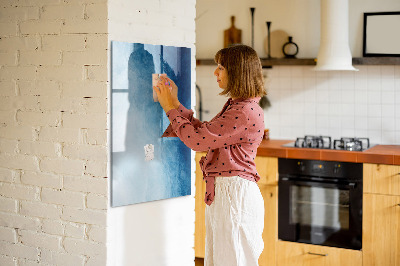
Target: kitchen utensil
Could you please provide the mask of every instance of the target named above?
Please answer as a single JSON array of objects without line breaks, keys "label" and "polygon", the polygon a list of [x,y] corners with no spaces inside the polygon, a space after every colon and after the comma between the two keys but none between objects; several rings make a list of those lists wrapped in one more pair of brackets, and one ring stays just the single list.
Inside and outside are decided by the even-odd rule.
[{"label": "kitchen utensil", "polygon": [[231,46],[233,44],[237,44],[242,42],[241,40],[242,34],[242,30],[236,28],[234,24],[235,22],[235,16],[231,16],[231,27],[228,29],[224,31],[224,48]]},{"label": "kitchen utensil", "polygon": [[250,9],[251,13],[251,17],[252,31],[252,48],[254,48],[254,16],[255,8],[253,7],[251,8]]},{"label": "kitchen utensil", "polygon": [[268,35],[267,34],[268,46],[268,58],[271,58],[271,51],[270,47],[271,49],[270,38],[270,30],[271,22],[269,21],[266,22],[267,27],[267,31]]}]

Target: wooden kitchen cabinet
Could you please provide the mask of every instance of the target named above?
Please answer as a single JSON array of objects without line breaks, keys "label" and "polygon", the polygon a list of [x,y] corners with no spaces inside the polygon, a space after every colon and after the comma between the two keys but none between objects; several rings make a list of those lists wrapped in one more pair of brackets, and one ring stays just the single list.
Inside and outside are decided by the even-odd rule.
[{"label": "wooden kitchen cabinet", "polygon": [[205,207],[204,198],[206,189],[205,184],[203,180],[203,174],[199,166],[199,161],[201,157],[207,154],[204,152],[197,152],[195,156],[196,165],[195,176],[196,176],[195,183],[195,189],[196,187],[195,196],[195,257],[204,258],[205,254]]},{"label": "wooden kitchen cabinet", "polygon": [[283,241],[282,241],[277,241],[277,266],[348,266],[362,266],[362,253],[361,251],[346,249],[322,246]]},{"label": "wooden kitchen cabinet", "polygon": [[264,199],[264,207],[265,211],[264,220],[264,228],[263,233],[264,249],[259,259],[259,266],[267,266],[276,265],[276,254],[277,232],[277,221],[278,188],[277,186],[259,185],[260,190]]},{"label": "wooden kitchen cabinet", "polygon": [[364,181],[363,190],[364,188],[363,201],[363,265],[368,266],[383,265],[400,266],[400,166],[393,165],[373,164],[364,164],[363,171]]},{"label": "wooden kitchen cabinet", "polygon": [[364,210],[363,215],[363,266],[376,265],[400,266],[400,196],[373,194],[366,193],[363,197]]},{"label": "wooden kitchen cabinet", "polygon": [[255,160],[257,171],[261,177],[258,183],[261,192],[264,200],[264,208],[265,212],[264,217],[264,228],[263,233],[264,249],[259,259],[259,266],[265,266],[276,265],[276,250],[277,234],[278,192],[278,159],[271,157],[257,156]]},{"label": "wooden kitchen cabinet", "polygon": [[363,166],[363,193],[373,193],[389,195],[400,195],[400,166],[395,165],[373,164],[366,164],[366,162]]},{"label": "wooden kitchen cabinet", "polygon": [[256,156],[255,161],[256,167],[258,172],[261,177],[259,181],[258,182],[259,185],[277,185],[278,183],[278,158],[260,156]]}]

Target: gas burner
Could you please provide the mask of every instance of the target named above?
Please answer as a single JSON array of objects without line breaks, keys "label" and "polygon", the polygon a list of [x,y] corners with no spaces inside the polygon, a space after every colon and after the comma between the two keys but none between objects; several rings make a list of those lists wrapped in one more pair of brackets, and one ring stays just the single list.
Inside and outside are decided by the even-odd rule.
[{"label": "gas burner", "polygon": [[295,147],[311,148],[315,148],[330,149],[331,147],[331,137],[325,136],[315,136],[307,135],[303,138],[297,138],[295,143],[294,144]]},{"label": "gas burner", "polygon": [[332,148],[340,150],[357,151],[362,151],[369,148],[370,147],[370,143],[368,138],[342,138],[339,140],[334,140],[334,144]]}]

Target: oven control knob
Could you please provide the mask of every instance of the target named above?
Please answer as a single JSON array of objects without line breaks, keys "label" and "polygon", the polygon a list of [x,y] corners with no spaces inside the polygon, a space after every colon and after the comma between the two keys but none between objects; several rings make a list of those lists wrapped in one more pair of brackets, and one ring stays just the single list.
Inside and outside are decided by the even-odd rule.
[{"label": "oven control knob", "polygon": [[334,174],[338,174],[340,172],[341,166],[342,165],[338,164],[336,166],[335,164],[334,171],[333,169]]},{"label": "oven control knob", "polygon": [[299,170],[303,172],[305,169],[305,165],[302,163],[304,162],[298,161],[298,163],[297,163],[299,167]]}]

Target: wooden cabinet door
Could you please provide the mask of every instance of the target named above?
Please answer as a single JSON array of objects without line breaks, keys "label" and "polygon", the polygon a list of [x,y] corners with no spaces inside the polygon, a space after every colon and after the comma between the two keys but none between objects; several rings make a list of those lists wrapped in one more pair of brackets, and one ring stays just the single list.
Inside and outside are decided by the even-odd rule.
[{"label": "wooden cabinet door", "polygon": [[337,248],[306,244],[283,241],[278,241],[277,248],[277,266],[362,266],[362,252],[355,250]]},{"label": "wooden cabinet door", "polygon": [[364,193],[372,193],[392,195],[400,195],[400,166],[393,165],[373,164],[363,164],[363,189]]},{"label": "wooden cabinet door", "polygon": [[372,194],[364,194],[363,201],[363,266],[379,266],[383,265],[392,266],[400,266],[400,196],[396,196]]},{"label": "wooden cabinet door", "polygon": [[258,184],[265,185],[277,185],[278,183],[278,158],[268,157],[258,156],[255,158],[255,162],[257,170],[257,171],[261,177],[258,183]]},{"label": "wooden cabinet door", "polygon": [[263,233],[264,249],[259,259],[259,266],[267,266],[276,265],[276,254],[277,232],[277,218],[278,190],[278,186],[273,186],[259,185],[264,201],[264,207],[265,211],[264,220],[264,228]]},{"label": "wooden cabinet door", "polygon": [[205,254],[205,207],[204,198],[206,189],[205,187],[205,183],[203,180],[203,174],[199,166],[199,161],[201,157],[206,155],[206,153],[201,153],[197,152],[195,156],[196,165],[195,176],[196,174],[195,187],[196,191],[195,192],[195,257],[204,258]]}]

